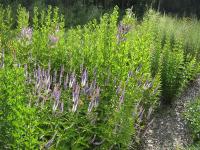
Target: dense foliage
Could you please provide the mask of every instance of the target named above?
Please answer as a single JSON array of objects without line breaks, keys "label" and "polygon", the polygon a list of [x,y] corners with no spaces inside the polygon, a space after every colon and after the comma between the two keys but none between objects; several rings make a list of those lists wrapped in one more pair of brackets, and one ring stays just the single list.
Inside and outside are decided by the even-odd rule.
[{"label": "dense foliage", "polygon": [[163,28],[162,24],[157,23],[163,17],[151,11],[145,15],[144,22],[138,23],[134,15],[131,10],[127,10],[126,15],[119,21],[119,11],[117,7],[109,14],[105,14],[100,18],[100,22],[93,20],[83,26],[79,26],[69,29],[65,29],[65,23],[64,16],[59,14],[58,8],[49,6],[47,10],[39,11],[38,7],[34,7],[34,13],[32,18],[29,17],[29,12],[23,7],[19,6],[17,10],[17,24],[15,29],[13,25],[15,22],[10,7],[6,8],[0,7],[0,45],[1,51],[0,86],[0,133],[0,149],[40,149],[44,148],[63,149],[122,149],[133,148],[138,144],[141,137],[145,131],[152,122],[151,118],[151,114],[156,108],[160,102],[160,97],[168,104],[199,71],[199,51],[186,51],[185,41],[182,36],[176,36]]},{"label": "dense foliage", "polygon": [[[200,117],[199,113],[200,107],[200,100],[199,98],[197,99],[193,102],[192,101],[189,105],[188,103],[187,110],[185,113],[185,117],[188,122],[190,126],[191,132],[192,132],[194,141],[198,148],[198,145],[200,145]],[[191,149],[193,149],[192,147]],[[194,148],[195,150],[195,147]]]}]

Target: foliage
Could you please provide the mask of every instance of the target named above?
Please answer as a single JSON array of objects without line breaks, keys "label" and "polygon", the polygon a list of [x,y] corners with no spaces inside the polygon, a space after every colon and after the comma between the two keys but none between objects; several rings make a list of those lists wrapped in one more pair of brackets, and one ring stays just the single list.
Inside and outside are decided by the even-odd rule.
[{"label": "foliage", "polygon": [[[160,71],[161,78],[162,94],[162,98],[165,103],[170,103],[173,98],[177,97],[180,93],[184,89],[188,82],[194,78],[199,71],[198,52],[195,47],[195,51],[186,51],[187,47],[184,43],[189,43],[189,40],[183,39],[189,31],[184,31],[177,27],[178,21],[165,17],[160,17],[159,14],[155,14],[153,11],[149,11],[145,18],[148,20],[152,27],[151,31],[155,33],[151,33],[154,37],[154,46],[152,47],[151,66],[151,71],[153,76]],[[184,21],[180,25],[184,26]],[[195,44],[191,43],[189,45],[193,46]],[[168,20],[169,22],[165,21]],[[168,26],[165,25],[168,24]]]},{"label": "foliage", "polygon": [[12,69],[5,68],[0,70],[0,82],[1,86],[0,91],[1,94],[0,99],[0,121],[1,123],[0,128],[1,132],[0,137],[1,149],[19,149],[23,148],[32,149],[36,147],[38,143],[37,142],[37,133],[35,129],[35,125],[37,125],[37,121],[35,115],[35,109],[28,106],[27,100],[28,100],[26,87],[25,82],[24,73],[23,69],[14,68]]},{"label": "foliage", "polygon": [[[130,8],[126,11],[126,15],[119,21],[119,8],[115,7],[112,13],[105,13],[98,21],[94,19],[83,26],[79,26],[66,30],[64,16],[60,15],[59,8],[50,6],[46,9],[41,11],[38,7],[33,8],[34,15],[30,18],[29,11],[19,5],[17,12],[17,23],[16,28],[2,28],[6,25],[6,20],[0,18],[1,27],[0,42],[1,53],[0,78],[2,87],[0,89],[2,94],[0,104],[1,114],[6,116],[1,118],[2,126],[2,132],[0,141],[3,148],[7,147],[10,149],[16,148],[21,149],[41,149],[45,148],[58,149],[120,149],[135,148],[133,144],[140,142],[140,138],[148,127],[152,122],[151,117],[152,112],[157,108],[161,94],[166,98],[172,99],[187,83],[198,72],[195,69],[198,63],[196,54],[191,56],[184,51],[183,38],[175,38],[169,33],[163,34],[163,30],[157,22],[162,17],[154,12],[149,12],[141,23],[137,22],[135,17]],[[2,9],[4,19],[6,16],[5,11],[12,13],[9,9]],[[14,118],[10,118],[6,114],[12,114]],[[17,100],[13,106],[9,104]],[[8,112],[7,107],[12,111]],[[9,19],[11,23],[13,19]]]},{"label": "foliage", "polygon": [[197,143],[200,141],[200,121],[199,114],[200,104],[200,100],[199,98],[197,99],[193,102],[189,103],[187,106],[186,113],[185,111],[184,115],[189,124],[191,131],[193,135],[194,142]]}]

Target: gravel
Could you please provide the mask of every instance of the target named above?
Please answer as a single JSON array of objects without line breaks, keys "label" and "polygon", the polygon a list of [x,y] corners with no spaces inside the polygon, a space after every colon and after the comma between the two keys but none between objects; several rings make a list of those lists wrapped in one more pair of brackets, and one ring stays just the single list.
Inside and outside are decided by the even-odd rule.
[{"label": "gravel", "polygon": [[186,104],[191,101],[193,101],[196,97],[200,95],[200,74],[195,81],[188,86],[188,87],[179,98],[176,99],[171,106],[169,106],[163,105],[153,116],[155,120],[154,122],[149,128],[146,133],[143,137],[142,142],[142,146],[141,150],[172,150],[183,149],[187,146],[192,143],[192,139],[188,128],[186,122],[183,117],[183,113],[185,109]]}]

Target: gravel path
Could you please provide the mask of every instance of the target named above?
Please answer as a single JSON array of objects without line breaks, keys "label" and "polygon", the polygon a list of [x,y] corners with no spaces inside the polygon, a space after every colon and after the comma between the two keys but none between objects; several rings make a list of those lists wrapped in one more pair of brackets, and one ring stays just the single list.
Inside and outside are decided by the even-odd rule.
[{"label": "gravel path", "polygon": [[154,118],[154,122],[149,128],[143,138],[143,146],[142,150],[178,150],[182,149],[192,142],[189,131],[187,127],[186,123],[182,116],[183,111],[184,113],[185,106],[188,102],[193,100],[196,97],[200,95],[200,76],[198,76],[198,77],[185,91],[172,105],[173,106],[162,106],[162,107],[159,111],[155,113]]}]

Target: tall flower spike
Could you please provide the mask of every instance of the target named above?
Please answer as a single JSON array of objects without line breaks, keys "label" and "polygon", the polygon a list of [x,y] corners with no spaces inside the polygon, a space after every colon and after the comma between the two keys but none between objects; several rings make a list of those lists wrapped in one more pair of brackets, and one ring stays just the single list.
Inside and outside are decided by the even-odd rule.
[{"label": "tall flower spike", "polygon": [[139,64],[136,70],[136,73],[139,73],[140,69],[141,71],[142,65],[143,64]]},{"label": "tall flower spike", "polygon": [[59,41],[59,37],[58,37],[54,35],[49,35],[49,42],[50,40],[51,44],[55,44]]},{"label": "tall flower spike", "polygon": [[67,74],[64,80],[64,90],[68,89],[67,88],[68,82],[69,79],[67,78],[69,78],[68,75],[69,74]]},{"label": "tall flower spike", "polygon": [[70,77],[69,86],[70,88],[74,87],[76,83],[76,79],[75,72],[73,72]]},{"label": "tall flower spike", "polygon": [[42,72],[42,79],[44,79],[45,75],[45,71],[43,67]]},{"label": "tall flower spike", "polygon": [[62,65],[61,68],[59,80],[59,84],[61,85],[62,83],[62,79],[64,71],[64,65]]},{"label": "tall flower spike", "polygon": [[38,64],[37,74],[37,78],[40,78],[41,76],[41,70],[39,65]]},{"label": "tall flower spike", "polygon": [[138,116],[139,122],[143,122],[142,121],[144,114],[145,110],[142,106],[139,108],[139,112]]},{"label": "tall flower spike", "polygon": [[124,101],[125,93],[125,86],[121,94],[120,99],[120,107],[121,105]]},{"label": "tall flower spike", "polygon": [[82,88],[82,90],[83,94],[88,95],[90,88],[88,85],[88,81],[85,86],[85,87]]},{"label": "tall flower spike", "polygon": [[78,104],[78,101],[76,101],[73,103],[72,112],[76,112]]},{"label": "tall flower spike", "polygon": [[80,87],[77,83],[75,86],[75,89],[72,94],[73,96],[73,105],[72,112],[76,112],[79,101]]},{"label": "tall flower spike", "polygon": [[144,85],[143,88],[146,90],[152,87],[153,85],[153,83],[147,80]]},{"label": "tall flower spike", "polygon": [[54,85],[57,81],[57,71],[56,70],[54,72],[53,81]]},{"label": "tall flower spike", "polygon": [[51,88],[50,78],[49,76],[48,81],[48,82],[46,86],[46,89],[48,93],[51,91],[50,86]]},{"label": "tall flower spike", "polygon": [[53,93],[53,95],[56,101],[59,101],[60,100],[61,92],[58,85],[55,85]]},{"label": "tall flower spike", "polygon": [[45,149],[49,149],[53,143],[57,133],[57,131],[56,131],[53,136],[44,146]]},{"label": "tall flower spike", "polygon": [[94,104],[91,100],[89,104],[88,110],[89,114],[91,112],[94,105]]},{"label": "tall flower spike", "polygon": [[99,105],[100,95],[100,89],[101,88],[97,87],[95,95],[94,106],[95,107],[97,107]]},{"label": "tall flower spike", "polygon": [[78,82],[75,86],[75,90],[73,92],[73,102],[77,101],[79,97],[80,89],[80,85],[79,87]]},{"label": "tall flower spike", "polygon": [[128,78],[131,78],[133,75],[133,71],[129,71],[128,76]]},{"label": "tall flower spike", "polygon": [[37,72],[36,81],[37,79],[36,83],[37,81],[37,88],[39,88],[41,84],[41,71],[40,67],[38,67]]},{"label": "tall flower spike", "polygon": [[122,91],[121,87],[121,83],[120,83],[116,90],[116,93],[117,95],[120,94],[121,90]]},{"label": "tall flower spike", "polygon": [[49,91],[50,89],[50,83],[51,85],[50,81],[51,83],[50,78],[50,74],[49,76],[48,71],[45,71],[45,82],[44,80],[45,84],[45,89]]},{"label": "tall flower spike", "polygon": [[88,79],[88,76],[87,69],[85,69],[82,74],[81,81],[81,86],[84,87],[85,86]]},{"label": "tall flower spike", "polygon": [[56,111],[58,106],[60,102],[61,91],[60,90],[58,85],[55,85],[53,93],[54,100],[55,99],[53,107],[53,112],[55,112]]},{"label": "tall flower spike", "polygon": [[93,107],[97,107],[99,103],[100,95],[100,89],[101,88],[97,87],[91,96],[91,100],[88,107],[88,112],[90,113],[92,111]]},{"label": "tall flower spike", "polygon": [[28,39],[30,41],[32,38],[32,31],[33,33],[32,28],[28,27],[26,28],[22,28],[21,33],[21,37],[25,39]]}]

